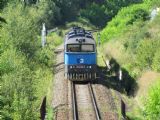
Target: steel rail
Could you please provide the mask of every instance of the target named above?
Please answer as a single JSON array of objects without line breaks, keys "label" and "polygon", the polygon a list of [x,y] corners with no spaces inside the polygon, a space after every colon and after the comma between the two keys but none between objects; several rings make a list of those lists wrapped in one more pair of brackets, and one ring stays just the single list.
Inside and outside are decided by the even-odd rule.
[{"label": "steel rail", "polygon": [[94,109],[96,117],[97,120],[101,120],[101,115],[100,117],[99,109],[98,109],[95,97],[91,83],[88,83],[88,85],[89,91],[91,96],[92,102]]},{"label": "steel rail", "polygon": [[76,95],[75,86],[74,82],[71,82],[71,87],[72,101],[72,106],[73,110],[72,108],[73,112],[73,120],[78,120],[78,113],[77,106]]}]

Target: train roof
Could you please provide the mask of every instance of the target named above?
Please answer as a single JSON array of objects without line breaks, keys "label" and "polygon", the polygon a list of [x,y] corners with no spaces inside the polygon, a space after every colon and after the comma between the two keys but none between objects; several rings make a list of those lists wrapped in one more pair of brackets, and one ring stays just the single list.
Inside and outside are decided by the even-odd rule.
[{"label": "train roof", "polygon": [[93,39],[93,37],[91,33],[92,32],[87,31],[83,28],[79,27],[73,27],[67,34],[68,39],[76,37],[84,37]]}]

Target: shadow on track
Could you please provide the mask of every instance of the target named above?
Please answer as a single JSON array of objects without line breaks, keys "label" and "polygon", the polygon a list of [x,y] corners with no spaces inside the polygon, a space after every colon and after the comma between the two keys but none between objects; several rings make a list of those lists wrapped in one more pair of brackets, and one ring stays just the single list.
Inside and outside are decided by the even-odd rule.
[{"label": "shadow on track", "polygon": [[[134,96],[136,91],[137,91],[138,87],[138,86],[135,79],[130,76],[128,71],[126,69],[120,67],[120,65],[115,61],[117,60],[111,59],[110,63],[111,69],[109,70],[108,71],[107,67],[101,67],[97,66],[98,70],[97,74],[98,78],[95,83],[96,84],[101,84],[107,87],[107,88],[111,88],[122,93],[124,93],[129,96]],[[119,72],[120,68],[121,68],[122,74],[122,78],[123,79],[119,80]]]}]

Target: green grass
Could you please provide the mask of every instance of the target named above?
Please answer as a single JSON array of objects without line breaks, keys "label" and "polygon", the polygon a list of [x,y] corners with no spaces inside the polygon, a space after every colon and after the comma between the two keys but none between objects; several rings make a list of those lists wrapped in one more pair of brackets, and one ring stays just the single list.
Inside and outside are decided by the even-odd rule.
[{"label": "green grass", "polygon": [[53,108],[50,106],[48,106],[47,109],[47,116],[46,120],[53,120],[54,116],[53,112],[54,114],[54,112]]},{"label": "green grass", "polygon": [[[105,55],[103,54],[101,46],[99,47],[97,47],[97,62],[98,66],[105,67],[106,67],[106,65],[104,61],[105,58],[106,59]],[[103,56],[104,58],[103,60]]]}]

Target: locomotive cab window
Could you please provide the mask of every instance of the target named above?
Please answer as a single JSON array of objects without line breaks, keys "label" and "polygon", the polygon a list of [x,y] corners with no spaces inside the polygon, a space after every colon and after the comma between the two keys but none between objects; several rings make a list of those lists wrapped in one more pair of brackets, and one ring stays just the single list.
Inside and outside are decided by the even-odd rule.
[{"label": "locomotive cab window", "polygon": [[79,44],[70,44],[68,45],[67,46],[67,52],[94,52],[94,45],[92,44],[81,44],[83,45]]},{"label": "locomotive cab window", "polygon": [[67,45],[67,52],[80,52],[80,45],[76,44],[71,44],[73,45]]},{"label": "locomotive cab window", "polygon": [[87,45],[81,45],[81,51],[84,52],[94,52],[94,45],[89,44]]}]

